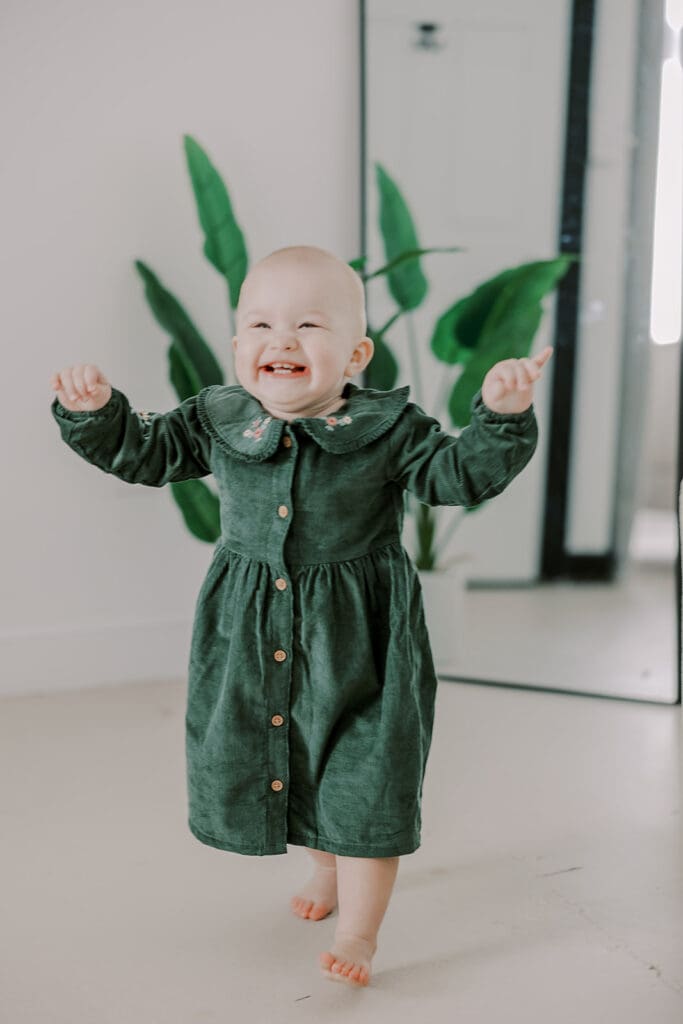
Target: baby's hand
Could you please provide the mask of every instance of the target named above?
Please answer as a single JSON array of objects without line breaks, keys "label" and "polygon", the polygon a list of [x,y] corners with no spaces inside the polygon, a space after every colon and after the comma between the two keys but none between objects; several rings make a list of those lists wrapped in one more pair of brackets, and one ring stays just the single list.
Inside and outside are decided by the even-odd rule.
[{"label": "baby's hand", "polygon": [[533,382],[541,377],[541,368],[553,354],[553,347],[547,346],[541,353],[531,358],[509,359],[498,362],[486,374],[481,388],[484,404],[492,410],[501,413],[522,413],[532,404],[533,392]]},{"label": "baby's hand", "polygon": [[110,399],[112,392],[111,386],[97,366],[90,364],[78,364],[68,367],[54,374],[50,380],[50,387],[57,392],[57,397],[62,406],[71,411],[94,411],[104,406]]}]

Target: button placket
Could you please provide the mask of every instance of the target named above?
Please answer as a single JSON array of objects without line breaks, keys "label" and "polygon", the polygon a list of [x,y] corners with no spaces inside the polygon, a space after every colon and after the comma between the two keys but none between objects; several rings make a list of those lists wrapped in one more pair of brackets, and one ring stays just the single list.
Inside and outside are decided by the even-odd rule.
[{"label": "button placket", "polygon": [[292,434],[284,433],[281,442],[282,447],[281,458],[274,459],[272,480],[273,522],[268,553],[271,572],[272,599],[269,603],[267,637],[271,638],[264,653],[271,666],[264,681],[266,710],[264,726],[266,730],[267,774],[264,782],[268,787],[266,830],[271,847],[280,847],[285,853],[287,841],[290,743],[287,717],[291,701],[294,619],[291,577],[285,559],[286,538],[294,518],[293,497],[293,481],[298,459],[298,447]]}]

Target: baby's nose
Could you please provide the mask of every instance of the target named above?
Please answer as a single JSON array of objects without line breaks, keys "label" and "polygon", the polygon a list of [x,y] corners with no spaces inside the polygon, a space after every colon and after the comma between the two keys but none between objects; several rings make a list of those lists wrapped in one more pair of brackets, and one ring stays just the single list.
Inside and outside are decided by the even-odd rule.
[{"label": "baby's nose", "polygon": [[294,348],[299,344],[295,334],[289,331],[283,331],[278,338],[278,343],[279,347],[288,348]]}]

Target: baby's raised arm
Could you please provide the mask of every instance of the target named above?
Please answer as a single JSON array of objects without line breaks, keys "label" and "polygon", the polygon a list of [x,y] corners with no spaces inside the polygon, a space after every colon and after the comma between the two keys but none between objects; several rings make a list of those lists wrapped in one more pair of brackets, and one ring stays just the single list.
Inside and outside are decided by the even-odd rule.
[{"label": "baby's raised arm", "polygon": [[50,387],[56,391],[58,400],[64,408],[74,412],[96,411],[106,405],[112,395],[112,387],[100,369],[93,364],[76,364],[65,368],[55,373],[50,380]]},{"label": "baby's raised arm", "polygon": [[59,427],[62,438],[76,453],[93,465],[129,483],[160,487],[166,484],[199,478],[210,474],[211,438],[203,426],[198,405],[202,393],[189,397],[174,409],[164,413],[142,412],[132,408],[125,394],[109,382],[95,364],[76,364],[53,374],[49,384],[56,393],[51,406],[52,415]]}]

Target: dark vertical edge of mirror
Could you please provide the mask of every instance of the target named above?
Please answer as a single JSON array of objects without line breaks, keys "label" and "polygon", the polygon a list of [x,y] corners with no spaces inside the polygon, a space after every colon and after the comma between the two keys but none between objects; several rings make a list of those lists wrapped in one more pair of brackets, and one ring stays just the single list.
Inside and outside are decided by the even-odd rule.
[{"label": "dark vertical edge of mirror", "polygon": [[[360,229],[359,233],[361,256],[367,256],[367,232],[366,228],[367,208],[367,129],[366,121],[367,101],[366,69],[367,71],[366,7],[365,0],[359,0],[358,14],[359,18],[359,32],[360,114],[359,120],[360,124]],[[365,387],[367,380],[367,376],[365,370],[361,373],[361,382]]]},{"label": "dark vertical edge of mirror", "polygon": [[[580,263],[576,261],[557,288],[551,404],[552,412],[549,427],[544,525],[541,553],[540,579],[549,580],[568,575],[572,578],[604,578],[612,572],[612,558],[610,552],[588,558],[568,555],[565,547],[571,438],[579,301]],[[590,102],[591,73],[595,0],[574,0],[572,5],[569,71],[565,127],[564,163],[558,251],[580,256],[583,240],[583,219]]]}]

